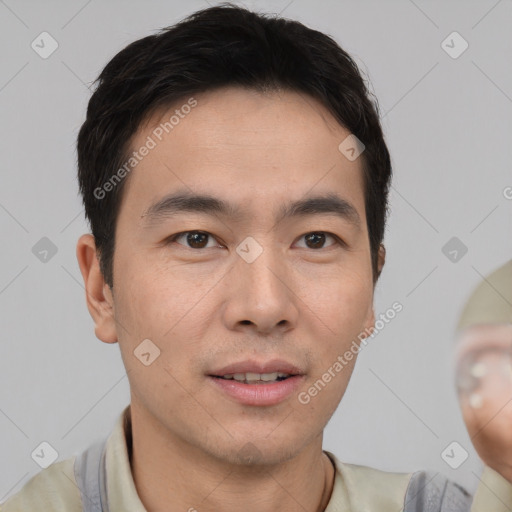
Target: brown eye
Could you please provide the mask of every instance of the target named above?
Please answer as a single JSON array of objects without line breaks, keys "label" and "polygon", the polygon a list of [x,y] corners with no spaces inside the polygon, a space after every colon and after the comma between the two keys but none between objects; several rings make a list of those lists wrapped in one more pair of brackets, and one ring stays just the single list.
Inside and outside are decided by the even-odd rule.
[{"label": "brown eye", "polygon": [[[300,239],[304,239],[306,244],[306,248],[313,249],[323,249],[327,238],[331,237],[337,244],[337,237],[328,233],[322,232],[313,232],[305,234]],[[326,247],[330,247],[332,244]]]},{"label": "brown eye", "polygon": [[[168,240],[171,242],[176,242],[189,248],[196,249],[201,249],[208,248],[207,245],[210,238],[214,239],[209,233],[200,231],[188,231],[186,232],[180,233],[173,236]],[[185,243],[177,242],[184,237]]]}]

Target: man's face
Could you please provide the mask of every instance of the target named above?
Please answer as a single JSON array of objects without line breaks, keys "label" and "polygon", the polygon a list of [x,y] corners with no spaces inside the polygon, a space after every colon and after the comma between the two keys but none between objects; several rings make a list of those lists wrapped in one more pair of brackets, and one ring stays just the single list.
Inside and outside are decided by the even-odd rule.
[{"label": "man's face", "polygon": [[[346,390],[356,356],[331,378],[305,405],[297,397],[317,382],[351,346],[361,332],[373,325],[373,285],[360,158],[350,162],[337,147],[349,135],[320,104],[308,97],[290,92],[264,94],[237,88],[226,88],[194,96],[198,104],[159,142],[151,132],[162,122],[167,120],[181,104],[152,118],[135,136],[131,148],[139,149],[151,134],[157,144],[130,173],[117,220],[113,296],[116,333],[131,386],[132,412],[179,444],[228,462],[240,462],[249,442],[263,463],[271,464],[291,458],[320,436]],[[292,383],[250,384],[219,381],[220,369],[238,362],[263,365],[274,360],[285,361],[301,370]],[[152,204],[176,192],[217,197],[239,210],[237,215],[206,211],[181,211],[153,217],[147,211]],[[278,213],[292,202],[332,194],[350,203],[359,215],[358,225],[346,215],[308,211],[277,220]],[[160,355],[147,367],[134,353],[144,339],[160,349]],[[170,242],[172,235],[185,234]]]}]

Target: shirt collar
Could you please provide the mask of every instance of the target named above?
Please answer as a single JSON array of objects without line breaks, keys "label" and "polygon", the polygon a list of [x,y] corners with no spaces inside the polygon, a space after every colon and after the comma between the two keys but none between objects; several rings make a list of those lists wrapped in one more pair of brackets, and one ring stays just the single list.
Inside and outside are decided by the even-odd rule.
[{"label": "shirt collar", "polygon": [[107,441],[106,454],[106,464],[108,507],[110,511],[124,510],[132,512],[147,512],[137,493],[130,466],[132,439],[130,406],[128,405],[123,411],[118,418],[114,428]]}]

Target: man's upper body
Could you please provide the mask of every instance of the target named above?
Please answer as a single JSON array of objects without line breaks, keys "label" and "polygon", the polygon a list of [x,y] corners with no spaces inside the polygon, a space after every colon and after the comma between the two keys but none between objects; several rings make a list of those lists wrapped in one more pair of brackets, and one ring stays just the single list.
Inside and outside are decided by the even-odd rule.
[{"label": "man's upper body", "polygon": [[[129,405],[120,415],[113,430],[106,440],[94,444],[81,454],[53,464],[32,477],[19,492],[0,505],[0,512],[146,512],[137,492],[130,466],[132,434]],[[343,463],[331,452],[326,452],[336,468],[333,488],[325,512],[401,512],[441,511],[446,512],[508,512],[512,503],[512,485],[492,469],[486,466],[483,472],[482,479],[473,500],[464,489],[435,472],[400,473],[387,472],[365,466]],[[209,510],[206,497],[205,503],[191,503],[187,512]],[[296,510],[303,510],[298,502]]]},{"label": "man's upper body", "polygon": [[[262,512],[378,511],[386,512],[438,510],[442,500],[443,511],[469,510],[468,494],[439,475],[426,473],[398,474],[342,463],[322,449],[323,431],[344,396],[363,340],[375,327],[374,290],[385,261],[384,234],[391,166],[378,112],[355,62],[328,36],[291,20],[261,16],[240,8],[217,6],[195,13],[175,26],[137,41],[120,51],[102,71],[77,142],[79,182],[92,232],[81,236],[77,245],[77,257],[97,338],[108,344],[118,343],[130,386],[130,430],[120,419],[103,452],[101,445],[40,472],[2,511],[76,511],[91,503],[93,510],[232,512],[253,509]],[[483,493],[475,498],[480,510],[496,512],[503,503],[512,503],[509,484],[488,471]]]}]

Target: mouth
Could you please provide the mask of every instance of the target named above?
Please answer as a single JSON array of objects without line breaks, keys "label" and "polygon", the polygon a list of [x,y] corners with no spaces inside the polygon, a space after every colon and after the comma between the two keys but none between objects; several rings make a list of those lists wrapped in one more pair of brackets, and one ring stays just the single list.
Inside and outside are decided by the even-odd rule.
[{"label": "mouth", "polygon": [[278,372],[268,373],[255,373],[250,372],[246,373],[240,373],[221,375],[223,376],[212,375],[213,378],[228,380],[232,380],[246,384],[253,385],[258,385],[267,384],[273,382],[280,382],[296,375]]},{"label": "mouth", "polygon": [[305,372],[293,365],[281,360],[274,360],[263,364],[252,361],[248,361],[232,364],[207,375],[209,381],[214,385],[214,389],[221,392],[223,396],[243,405],[262,406],[276,405],[289,398],[305,380]]}]

